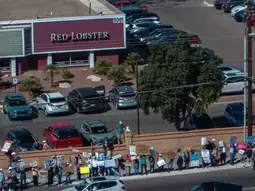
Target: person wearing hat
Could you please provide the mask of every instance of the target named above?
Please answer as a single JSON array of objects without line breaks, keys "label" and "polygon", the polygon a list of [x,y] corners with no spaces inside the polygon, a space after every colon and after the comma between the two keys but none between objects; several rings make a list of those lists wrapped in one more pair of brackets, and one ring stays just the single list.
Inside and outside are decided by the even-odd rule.
[{"label": "person wearing hat", "polygon": [[119,122],[116,126],[116,131],[118,143],[119,144],[123,143],[124,137],[124,133],[125,127],[123,123],[121,122],[123,121],[119,121]]},{"label": "person wearing hat", "polygon": [[5,177],[4,172],[2,168],[0,168],[0,190],[3,191],[4,191]]}]

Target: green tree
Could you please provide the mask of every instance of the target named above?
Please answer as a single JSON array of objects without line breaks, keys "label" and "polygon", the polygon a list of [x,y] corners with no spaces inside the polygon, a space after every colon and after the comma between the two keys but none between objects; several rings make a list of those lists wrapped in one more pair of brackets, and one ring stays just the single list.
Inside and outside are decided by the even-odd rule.
[{"label": "green tree", "polygon": [[135,71],[136,65],[140,65],[144,63],[144,61],[142,57],[140,56],[141,55],[135,52],[131,52],[133,53],[129,53],[124,62],[124,66],[125,64],[134,75]]},{"label": "green tree", "polygon": [[119,85],[127,80],[126,76],[125,75],[125,70],[123,66],[114,66],[108,71],[107,76],[108,78],[114,81],[115,85]]},{"label": "green tree", "polygon": [[35,77],[36,76],[31,76],[31,77],[24,79],[21,83],[19,89],[20,92],[27,92],[30,94],[28,95],[32,95],[34,96],[38,94],[42,91],[43,87],[40,82],[39,78]]},{"label": "green tree", "polygon": [[[189,43],[184,41],[173,44],[168,44],[154,45],[150,47],[150,54],[148,64],[140,75],[139,82],[139,91],[145,91],[152,90],[152,92],[140,94],[140,103],[141,107],[148,116],[151,110],[155,113],[161,112],[163,119],[165,119],[169,122],[175,122],[177,130],[180,128],[181,121],[186,119],[191,113],[193,111],[200,113],[204,111],[211,104],[217,100],[223,86],[223,75],[216,67],[223,61],[213,53],[209,54],[203,49],[198,47],[196,48],[192,48]],[[200,84],[203,83],[210,83],[202,86],[192,86],[192,84]],[[177,88],[169,89],[172,87],[188,86],[188,88]]]},{"label": "green tree", "polygon": [[108,60],[99,60],[101,59],[97,60],[93,69],[93,71],[95,74],[102,75],[106,76],[108,72],[112,66],[112,62]]},{"label": "green tree", "polygon": [[58,75],[59,73],[59,69],[56,64],[50,64],[44,69],[44,73],[46,74],[46,79],[50,80],[50,84],[52,88],[54,85],[54,79],[55,75]]}]

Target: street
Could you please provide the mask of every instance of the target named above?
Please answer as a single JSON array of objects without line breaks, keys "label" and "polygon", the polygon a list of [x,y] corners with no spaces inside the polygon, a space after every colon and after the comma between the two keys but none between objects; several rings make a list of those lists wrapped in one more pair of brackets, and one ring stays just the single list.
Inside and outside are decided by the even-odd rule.
[{"label": "street", "polygon": [[[240,169],[223,171],[217,172],[218,171],[207,173],[202,173],[185,175],[162,177],[152,178],[146,179],[144,176],[144,179],[125,181],[127,191],[157,191],[155,190],[161,191],[165,190],[184,191],[190,191],[194,186],[203,183],[201,182],[218,181],[222,181],[234,183],[243,185],[244,191],[246,190],[255,191],[255,185],[254,181],[255,177],[255,173],[249,168],[245,169]],[[47,189],[48,191],[59,190],[66,188],[64,187],[52,187]],[[29,190],[43,191],[46,187],[42,187],[38,188],[33,188]]]}]

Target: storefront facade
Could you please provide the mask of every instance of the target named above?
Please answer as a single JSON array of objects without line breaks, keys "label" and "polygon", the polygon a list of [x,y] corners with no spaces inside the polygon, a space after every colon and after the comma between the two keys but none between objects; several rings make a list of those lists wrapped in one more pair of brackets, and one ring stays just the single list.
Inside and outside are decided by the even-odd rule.
[{"label": "storefront facade", "polygon": [[110,59],[114,64],[118,64],[118,56],[117,51],[126,48],[125,19],[125,15],[117,15],[115,16],[101,16],[68,18],[48,19],[40,19],[28,21],[18,21],[14,22],[16,28],[6,29],[3,26],[0,32],[0,38],[1,42],[0,49],[0,70],[2,73],[9,72],[14,76],[29,70],[39,70],[43,69],[50,64],[57,64],[58,67],[88,67],[93,68],[97,59]]}]

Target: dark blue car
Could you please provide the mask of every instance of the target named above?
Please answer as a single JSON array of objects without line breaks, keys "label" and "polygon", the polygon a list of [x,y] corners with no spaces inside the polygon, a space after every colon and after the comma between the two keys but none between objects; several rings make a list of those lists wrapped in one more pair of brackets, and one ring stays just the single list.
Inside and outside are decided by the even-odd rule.
[{"label": "dark blue car", "polygon": [[243,22],[244,20],[243,15],[244,17],[244,10],[242,10],[240,11],[236,13],[235,12],[234,18],[236,22]]}]

